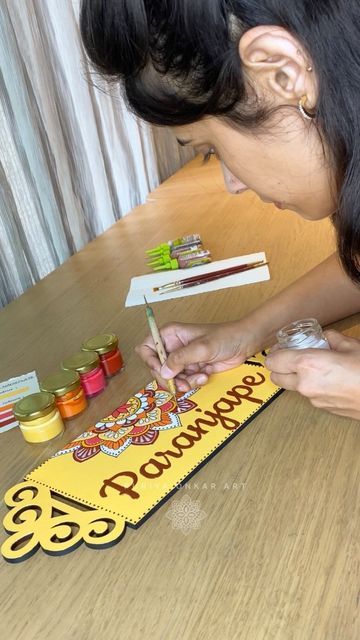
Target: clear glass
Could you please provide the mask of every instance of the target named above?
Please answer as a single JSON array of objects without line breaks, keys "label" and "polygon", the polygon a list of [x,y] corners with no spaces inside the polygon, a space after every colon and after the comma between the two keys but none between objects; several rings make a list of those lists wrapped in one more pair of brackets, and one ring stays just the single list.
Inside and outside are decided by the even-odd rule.
[{"label": "clear glass", "polygon": [[296,321],[284,327],[277,332],[277,337],[278,343],[281,348],[296,349],[316,348],[325,349],[330,349],[329,344],[324,335],[321,327],[317,320],[313,318],[309,318]]}]

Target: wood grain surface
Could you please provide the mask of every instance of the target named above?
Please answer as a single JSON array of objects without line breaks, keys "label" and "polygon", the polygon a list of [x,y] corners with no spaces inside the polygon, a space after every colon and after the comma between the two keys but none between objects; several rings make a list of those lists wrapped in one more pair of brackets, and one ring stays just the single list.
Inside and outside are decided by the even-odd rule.
[{"label": "wood grain surface", "polygon": [[[150,640],[357,640],[360,636],[359,607],[359,476],[360,424],[318,410],[297,394],[286,392],[259,416],[138,530],[128,529],[123,541],[109,550],[95,551],[83,546],[65,557],[48,557],[40,550],[26,562],[12,566],[0,559],[1,593],[0,636],[9,640]],[[133,351],[147,333],[145,311],[141,307],[123,308],[131,277],[146,273],[144,250],[162,241],[187,233],[201,233],[215,260],[265,250],[270,263],[271,281],[153,305],[159,325],[171,320],[213,322],[237,319],[304,273],[334,251],[333,231],[328,220],[310,223],[260,202],[252,192],[236,197],[223,192],[219,167],[215,160],[204,167],[198,157],[150,196],[149,200],[0,313],[0,380],[36,369],[40,378],[56,369],[63,358],[78,349],[84,339],[105,329],[118,333],[126,367],[91,404],[85,415],[67,423],[66,433],[59,439],[44,445],[28,445],[16,429],[1,435],[1,493],[21,480],[26,473],[149,381],[149,373]],[[199,528],[186,535],[174,528],[166,515],[172,502],[188,494],[206,515]],[[357,316],[336,325],[351,335],[360,337]]]}]

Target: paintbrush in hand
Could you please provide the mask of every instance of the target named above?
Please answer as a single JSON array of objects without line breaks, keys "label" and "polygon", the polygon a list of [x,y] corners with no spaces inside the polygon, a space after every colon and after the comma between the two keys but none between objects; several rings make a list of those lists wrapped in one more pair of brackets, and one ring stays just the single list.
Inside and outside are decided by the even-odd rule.
[{"label": "paintbrush in hand", "polygon": [[[149,305],[147,301],[145,295],[144,297],[146,308],[146,314],[150,330],[161,365],[165,363],[167,356],[155,318],[152,308]],[[170,391],[174,397],[176,404],[177,404],[176,388],[175,383],[173,379],[169,379],[167,382]]]}]

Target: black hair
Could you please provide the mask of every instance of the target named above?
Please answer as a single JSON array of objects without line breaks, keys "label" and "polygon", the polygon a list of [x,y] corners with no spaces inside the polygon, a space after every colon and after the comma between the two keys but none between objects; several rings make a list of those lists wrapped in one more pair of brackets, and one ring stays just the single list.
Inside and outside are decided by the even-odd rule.
[{"label": "black hair", "polygon": [[275,25],[283,27],[295,36],[309,54],[319,83],[319,96],[314,123],[331,154],[331,159],[336,167],[338,188],[338,208],[333,220],[337,233],[339,255],[346,273],[357,282],[360,276],[360,0],[82,0],[80,15],[81,34],[86,51],[96,70],[110,79],[121,81],[128,106],[144,120],[157,125],[183,125],[195,122],[206,116],[222,117],[233,126],[251,128],[262,126],[270,116],[267,108],[256,101],[256,95],[246,87],[238,49],[240,37],[249,29],[261,25]]}]

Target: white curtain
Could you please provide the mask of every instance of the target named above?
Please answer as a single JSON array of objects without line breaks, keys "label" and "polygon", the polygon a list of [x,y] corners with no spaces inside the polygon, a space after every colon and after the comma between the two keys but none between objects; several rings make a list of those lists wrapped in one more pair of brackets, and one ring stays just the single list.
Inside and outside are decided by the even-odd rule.
[{"label": "white curtain", "polygon": [[149,192],[191,157],[191,151],[179,148],[172,134],[165,129],[154,128],[142,123],[127,111],[117,90],[112,87],[107,93],[94,88],[92,74],[85,60],[78,27],[79,0],[0,0],[0,306],[4,306],[56,267],[144,200]]}]

